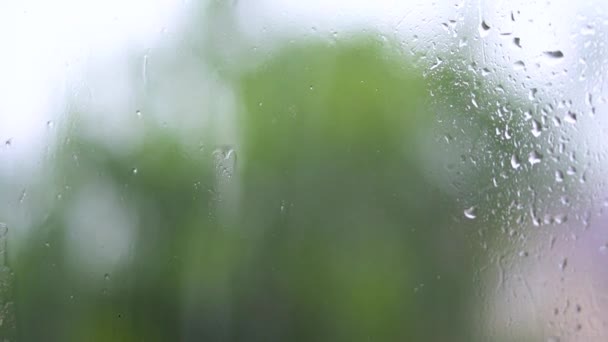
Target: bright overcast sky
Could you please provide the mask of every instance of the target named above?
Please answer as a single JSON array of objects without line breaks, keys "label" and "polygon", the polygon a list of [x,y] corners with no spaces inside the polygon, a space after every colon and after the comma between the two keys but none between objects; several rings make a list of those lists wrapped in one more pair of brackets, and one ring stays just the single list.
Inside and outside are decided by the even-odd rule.
[{"label": "bright overcast sky", "polygon": [[[70,82],[77,81],[82,71],[93,55],[97,61],[134,51],[144,51],[156,44],[162,30],[177,25],[181,15],[193,7],[192,0],[31,0],[27,1],[3,1],[0,5],[0,41],[2,48],[0,59],[0,142],[10,141],[13,157],[26,158],[25,151],[42,147],[50,136],[48,122],[55,122],[64,110]],[[235,1],[241,18],[253,37],[282,31],[286,28],[308,31],[313,27],[320,30],[348,30],[362,25],[378,29],[388,34],[402,35],[409,39],[412,33],[433,35],[429,41],[438,42],[451,37],[443,32],[442,21],[465,19],[480,21],[480,17],[486,18],[497,29],[500,22],[506,30],[519,30],[525,36],[526,50],[513,52],[521,58],[542,54],[543,50],[560,50],[567,52],[570,45],[563,38],[569,38],[569,24],[578,20],[576,15],[565,15],[573,12],[567,1],[549,6],[543,1],[524,5],[513,2],[487,2],[482,6],[479,1],[437,1],[434,6],[425,0],[386,0],[382,1],[350,0],[329,1],[325,0],[295,1],[262,0],[258,1]],[[525,8],[517,28],[510,24],[508,15],[495,9]],[[555,31],[536,30],[533,25],[550,25],[553,19]],[[487,40],[499,40],[498,29]],[[467,9],[475,9],[476,15],[463,13]],[[0,153],[0,160],[6,160],[8,153]]]}]

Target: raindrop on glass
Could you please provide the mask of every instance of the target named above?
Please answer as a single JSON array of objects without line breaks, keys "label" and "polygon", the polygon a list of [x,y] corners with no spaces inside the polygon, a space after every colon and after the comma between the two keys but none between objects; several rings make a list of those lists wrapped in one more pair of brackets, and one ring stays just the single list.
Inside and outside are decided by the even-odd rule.
[{"label": "raindrop on glass", "polygon": [[576,113],[569,111],[568,111],[564,118],[564,122],[565,121],[571,124],[575,124],[577,121],[577,117]]},{"label": "raindrop on glass", "polygon": [[530,152],[528,157],[528,161],[532,166],[541,162],[543,157],[540,153],[536,151],[532,151],[533,152]]},{"label": "raindrop on glass", "polygon": [[554,59],[560,59],[564,57],[564,56],[563,52],[559,50],[554,50],[556,51],[545,51],[544,54],[546,57]]},{"label": "raindrop on glass", "polygon": [[519,48],[521,48],[521,39],[519,37],[515,37],[514,39],[513,37],[513,43]]},{"label": "raindrop on glass", "polygon": [[521,163],[517,155],[513,154],[511,158],[511,165],[513,169],[518,169],[520,167]]},{"label": "raindrop on glass", "polygon": [[555,178],[556,182],[563,182],[564,180],[564,175],[563,171],[559,170],[558,170],[556,171],[555,172]]},{"label": "raindrop on glass", "polygon": [[533,136],[535,137],[539,137],[541,135],[542,131],[542,127],[541,123],[536,120],[533,120],[532,123],[533,126],[531,131]]},{"label": "raindrop on glass", "polygon": [[471,207],[464,210],[464,216],[469,219],[475,219],[477,216],[477,208],[474,206]]},{"label": "raindrop on glass", "polygon": [[569,259],[565,258],[558,264],[560,265],[558,265],[561,271],[565,271],[566,267],[567,269],[568,264],[568,260]]},{"label": "raindrop on glass", "polygon": [[491,27],[483,20],[481,23],[479,30],[480,34],[482,38],[487,36]]}]

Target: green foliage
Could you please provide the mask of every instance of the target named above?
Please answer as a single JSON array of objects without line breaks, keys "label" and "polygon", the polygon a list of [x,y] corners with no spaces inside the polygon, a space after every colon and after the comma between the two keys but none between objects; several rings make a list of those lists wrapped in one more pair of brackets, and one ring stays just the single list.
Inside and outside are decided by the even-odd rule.
[{"label": "green foliage", "polygon": [[[466,316],[470,271],[462,234],[451,230],[454,200],[428,180],[421,158],[418,134],[428,128],[432,118],[424,82],[394,53],[372,39],[360,38],[332,45],[314,42],[287,46],[259,67],[234,80],[243,107],[237,122],[240,128],[237,173],[231,180],[239,188],[237,204],[222,213],[220,181],[210,148],[194,154],[161,129],[149,130],[144,143],[132,152],[120,154],[84,136],[75,136],[57,153],[58,187],[70,186],[69,193],[56,203],[13,265],[17,276],[16,297],[20,340],[95,341],[245,340],[250,341],[384,341],[413,340],[420,341],[469,340]],[[104,270],[91,270],[91,275],[78,270],[65,253],[66,217],[73,208],[79,189],[98,179],[106,179],[136,220],[136,238],[127,261],[104,280]]]}]

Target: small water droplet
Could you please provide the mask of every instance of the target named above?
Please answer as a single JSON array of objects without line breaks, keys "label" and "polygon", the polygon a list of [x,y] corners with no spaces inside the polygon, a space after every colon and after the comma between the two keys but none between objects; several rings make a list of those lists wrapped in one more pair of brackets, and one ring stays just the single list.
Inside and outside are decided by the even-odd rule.
[{"label": "small water droplet", "polygon": [[222,146],[224,147],[219,147],[214,150],[213,154],[215,162],[216,170],[220,178],[226,178],[230,179],[234,175],[236,167],[237,157],[235,150],[229,146]]},{"label": "small water droplet", "polygon": [[563,224],[564,223],[568,220],[568,216],[565,214],[559,214],[554,217],[554,219],[555,223],[559,224]]},{"label": "small water droplet", "polygon": [[533,120],[532,123],[532,127],[533,125],[531,132],[534,137],[538,137],[541,135],[542,131],[542,124],[536,120]]},{"label": "small water droplet", "polygon": [[476,219],[477,215],[477,208],[474,206],[471,207],[464,210],[464,216],[469,219]]},{"label": "small water droplet", "polygon": [[521,163],[517,155],[513,154],[511,158],[511,165],[513,169],[518,169],[520,167]]},{"label": "small water droplet", "polygon": [[482,20],[479,31],[482,38],[487,36],[489,34],[489,30],[492,28],[484,21],[486,20]]},{"label": "small water droplet", "polygon": [[564,118],[564,122],[565,121],[571,124],[575,124],[577,121],[577,117],[576,113],[569,111],[568,111]]},{"label": "small water droplet", "polygon": [[136,111],[136,116],[139,118],[141,118],[142,114],[143,113],[139,110]]},{"label": "small water droplet", "polygon": [[567,269],[568,264],[568,260],[569,259],[565,258],[560,262],[560,264],[558,265],[561,271],[565,271],[566,267]]},{"label": "small water droplet", "polygon": [[473,99],[472,97],[471,102],[475,108],[479,108],[479,107],[474,97]]},{"label": "small water droplet", "polygon": [[12,144],[12,138],[10,138],[5,141],[5,145],[6,147],[10,147]]},{"label": "small water droplet", "polygon": [[50,121],[47,121],[46,126],[47,124],[47,128],[52,129],[54,126],[54,122],[52,120],[48,120]]},{"label": "small water droplet", "polygon": [[105,273],[104,276],[104,280],[108,281],[109,279],[110,281],[110,275],[109,273]]},{"label": "small water droplet", "polygon": [[587,24],[580,30],[581,34],[581,35],[585,36],[594,35],[596,34],[596,31],[592,24]]},{"label": "small water droplet", "polygon": [[571,176],[576,174],[577,172],[577,171],[576,167],[572,166],[569,166],[566,172],[567,174]]},{"label": "small water droplet", "polygon": [[132,170],[132,174],[136,175],[137,173],[138,175],[138,169],[137,168],[133,168]]},{"label": "small water droplet", "polygon": [[513,65],[514,70],[521,70],[525,69],[525,63],[523,61],[519,60],[520,61],[516,61]]},{"label": "small water droplet", "polygon": [[520,257],[526,257],[528,256],[528,252],[526,251],[520,251],[519,254]]},{"label": "small water droplet", "polygon": [[433,70],[439,67],[443,62],[443,60],[442,59],[437,57],[435,63],[428,69],[432,71]]},{"label": "small water droplet", "polygon": [[513,37],[513,43],[519,48],[523,47],[521,45],[521,39],[519,37],[515,37],[514,39]]},{"label": "small water droplet", "polygon": [[546,57],[554,59],[560,59],[564,57],[564,55],[562,51],[560,50],[556,50],[552,51],[545,51],[543,52]]},{"label": "small water droplet", "polygon": [[533,152],[530,152],[528,157],[528,161],[532,166],[541,162],[543,158],[543,155],[536,151],[531,151]]},{"label": "small water droplet", "polygon": [[564,180],[564,175],[563,171],[559,170],[558,170],[556,171],[555,172],[555,178],[556,182],[563,182]]}]

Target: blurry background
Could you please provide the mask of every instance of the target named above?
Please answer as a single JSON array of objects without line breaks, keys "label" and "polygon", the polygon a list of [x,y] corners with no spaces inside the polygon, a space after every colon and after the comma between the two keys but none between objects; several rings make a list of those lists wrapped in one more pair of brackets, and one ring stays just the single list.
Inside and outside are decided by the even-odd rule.
[{"label": "blurry background", "polygon": [[573,2],[367,1],[79,1],[0,3],[0,204],[0,336],[11,341],[599,341],[608,340],[608,253],[606,164],[608,25],[608,6],[601,1]]}]

